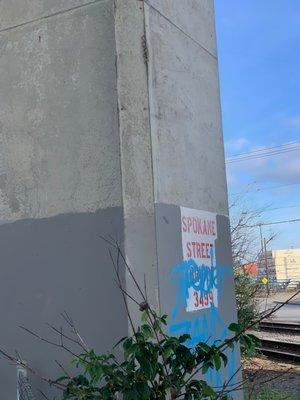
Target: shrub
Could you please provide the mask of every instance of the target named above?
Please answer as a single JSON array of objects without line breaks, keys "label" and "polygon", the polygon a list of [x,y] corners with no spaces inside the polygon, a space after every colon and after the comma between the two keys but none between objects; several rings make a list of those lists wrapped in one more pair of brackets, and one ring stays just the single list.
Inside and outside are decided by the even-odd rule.
[{"label": "shrub", "polygon": [[245,334],[242,327],[234,323],[228,327],[233,333],[232,337],[222,342],[218,341],[211,345],[201,342],[193,349],[188,346],[189,335],[183,335],[179,337],[168,336],[164,331],[167,316],[160,317],[144,303],[143,306],[141,326],[129,337],[122,338],[116,345],[122,348],[123,357],[121,361],[113,354],[98,355],[94,350],[87,350],[75,357],[73,364],[81,371],[74,378],[67,375],[62,376],[52,383],[63,387],[63,400],[106,400],[117,399],[120,394],[124,400],[160,400],[173,399],[196,400],[206,399],[217,400],[229,400],[233,387],[228,390],[226,384],[217,390],[209,385],[205,379],[205,373],[210,369],[218,371],[227,364],[227,357],[225,351],[228,347],[233,349],[239,341],[245,349],[251,350],[256,344],[257,340],[254,336]]},{"label": "shrub", "polygon": [[255,320],[259,319],[260,314],[258,304],[257,293],[259,289],[259,285],[243,270],[239,268],[235,270],[235,283],[236,297],[237,307],[238,321],[240,325],[246,326],[250,324]]}]

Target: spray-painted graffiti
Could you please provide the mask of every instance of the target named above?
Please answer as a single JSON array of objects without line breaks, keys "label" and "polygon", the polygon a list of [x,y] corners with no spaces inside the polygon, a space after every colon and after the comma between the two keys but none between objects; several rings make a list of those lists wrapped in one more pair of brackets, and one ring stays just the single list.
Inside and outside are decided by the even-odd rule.
[{"label": "spray-painted graffiti", "polygon": [[[223,340],[228,337],[230,333],[227,328],[227,324],[224,320],[218,309],[211,300],[210,308],[204,310],[192,312],[187,312],[187,305],[190,300],[189,296],[192,288],[194,292],[198,293],[199,298],[204,298],[214,289],[219,291],[219,297],[222,297],[222,292],[224,279],[227,274],[232,275],[232,267],[209,265],[199,265],[192,259],[188,259],[173,267],[170,272],[170,279],[176,290],[176,297],[170,317],[169,332],[172,335],[179,335],[185,333],[189,334],[191,338],[187,345],[193,347],[202,340],[211,344],[217,340]],[[213,386],[222,386],[225,380],[230,379],[236,372],[237,366],[235,350],[228,349],[227,354],[229,362],[226,368],[221,371],[208,371],[207,378]],[[216,259],[211,252],[211,260]]]}]

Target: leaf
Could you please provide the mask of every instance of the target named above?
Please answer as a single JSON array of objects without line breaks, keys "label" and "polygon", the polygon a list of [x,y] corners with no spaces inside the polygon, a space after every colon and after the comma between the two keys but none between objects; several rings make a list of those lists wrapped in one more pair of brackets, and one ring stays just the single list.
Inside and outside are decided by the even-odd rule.
[{"label": "leaf", "polygon": [[147,400],[151,397],[150,396],[151,393],[149,388],[147,382],[141,382],[136,385],[136,388],[139,394],[139,399]]},{"label": "leaf", "polygon": [[202,368],[202,373],[204,374],[209,370],[210,366],[210,364],[209,363],[205,363]]},{"label": "leaf", "polygon": [[219,354],[218,353],[214,353],[213,356],[214,364],[217,371],[220,370],[221,366],[221,358]]},{"label": "leaf", "polygon": [[147,310],[146,310],[142,312],[141,316],[141,320],[142,324],[146,323],[148,321],[149,315]]},{"label": "leaf", "polygon": [[228,327],[229,330],[234,332],[238,333],[242,331],[242,327],[239,324],[235,323],[231,323]]},{"label": "leaf", "polygon": [[153,336],[153,332],[150,326],[148,325],[142,325],[141,330],[141,332],[145,340],[147,340],[151,337]]},{"label": "leaf", "polygon": [[201,343],[198,343],[197,347],[201,348],[203,350],[208,353],[211,349],[211,348],[212,347],[207,344],[203,342],[199,342]]},{"label": "leaf", "polygon": [[213,389],[213,388],[209,386],[206,382],[204,382],[202,388],[204,397],[205,396],[215,396],[216,394],[216,393]]},{"label": "leaf", "polygon": [[133,344],[133,342],[132,338],[128,338],[123,342],[124,356],[126,360],[127,360],[129,356],[133,353],[134,353],[136,347],[134,342]]},{"label": "leaf", "polygon": [[251,339],[254,344],[255,345],[257,346],[261,344],[261,342],[260,338],[259,338],[256,336],[252,334],[247,334],[247,336]]},{"label": "leaf", "polygon": [[130,389],[132,390],[125,391],[124,394],[123,399],[126,400],[138,400],[138,393],[136,389]]},{"label": "leaf", "polygon": [[186,341],[191,339],[191,336],[188,334],[182,334],[184,335],[179,336],[178,341],[179,339],[179,343],[183,343],[186,342]]},{"label": "leaf", "polygon": [[220,355],[221,359],[222,358],[224,365],[225,366],[226,366],[228,362],[228,358],[225,354],[221,352]]},{"label": "leaf", "polygon": [[225,340],[224,343],[232,350],[233,350],[235,346],[234,347],[234,342],[230,340]]},{"label": "leaf", "polygon": [[173,354],[173,349],[171,348],[167,348],[165,349],[164,349],[163,353],[165,358],[167,359],[168,358]]},{"label": "leaf", "polygon": [[114,349],[121,343],[129,337],[126,336],[122,338],[113,346],[113,350]]}]

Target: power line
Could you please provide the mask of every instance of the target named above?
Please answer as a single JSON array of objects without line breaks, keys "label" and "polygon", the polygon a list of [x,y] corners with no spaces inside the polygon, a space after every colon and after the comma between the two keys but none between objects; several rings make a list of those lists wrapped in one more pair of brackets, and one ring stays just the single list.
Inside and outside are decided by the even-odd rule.
[{"label": "power line", "polygon": [[226,164],[230,164],[238,162],[251,160],[260,159],[264,159],[268,157],[275,156],[287,153],[294,151],[299,151],[300,149],[300,145],[295,146],[279,150],[276,150],[263,153],[259,154],[255,154],[241,157],[231,158],[230,158],[226,160]]},{"label": "power line", "polygon": [[236,162],[252,160],[259,159],[264,159],[273,156],[275,156],[291,152],[300,150],[300,146],[296,146],[288,149],[285,149],[269,152],[264,153],[245,157],[241,157],[236,159],[234,159],[227,161],[227,164],[235,163]]},{"label": "power line", "polygon": [[296,146],[288,149],[285,149],[269,152],[264,153],[255,155],[251,155],[234,159],[230,159],[225,162],[228,164],[234,163],[236,162],[252,160],[257,159],[264,159],[268,157],[275,156],[291,152],[300,150],[300,146]]},{"label": "power line", "polygon": [[269,187],[259,188],[255,191],[258,191],[271,190],[280,188],[290,186],[296,185],[300,184],[300,181],[296,181],[298,182],[294,182],[286,184],[274,186],[267,188]]},{"label": "power line", "polygon": [[286,184],[280,185],[268,187],[264,187],[250,190],[246,190],[245,192],[234,192],[230,194],[232,195],[237,195],[245,193],[255,192],[259,192],[261,191],[277,189],[279,188],[291,186],[300,184],[300,181],[295,181],[297,182],[293,182]]},{"label": "power line", "polygon": [[261,211],[264,213],[270,211],[272,211],[282,209],[295,208],[300,207],[300,204],[296,204],[298,205],[280,206],[282,207],[271,208],[264,211]]},{"label": "power line", "polygon": [[278,221],[274,222],[258,223],[254,225],[250,225],[249,227],[262,226],[273,225],[278,224],[291,223],[300,222],[300,218],[297,219],[287,220]]},{"label": "power line", "polygon": [[262,152],[277,148],[285,147],[297,144],[300,144],[300,142],[296,141],[293,141],[291,142],[279,145],[267,147],[260,149],[255,150],[247,152],[236,154],[233,155],[228,157],[228,159],[235,157],[237,157],[250,154]]},{"label": "power line", "polygon": [[227,157],[226,161],[232,161],[236,159],[242,159],[250,157],[258,156],[262,156],[266,154],[273,153],[275,153],[289,150],[294,148],[298,148],[300,146],[300,142],[295,141],[289,143],[276,146],[267,147],[260,149],[242,153],[236,154],[232,156]]}]

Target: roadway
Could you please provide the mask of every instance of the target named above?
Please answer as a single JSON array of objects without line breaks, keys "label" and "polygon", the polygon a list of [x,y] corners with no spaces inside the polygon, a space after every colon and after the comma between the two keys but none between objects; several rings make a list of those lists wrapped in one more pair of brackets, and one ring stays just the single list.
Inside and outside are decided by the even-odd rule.
[{"label": "roadway", "polygon": [[[299,322],[300,325],[300,293],[292,300],[286,304],[273,314],[273,319],[282,320],[282,321]],[[274,307],[279,306],[285,302],[289,298],[294,294],[292,293],[276,293],[269,296],[265,298],[260,298],[260,310],[263,311]]]}]

